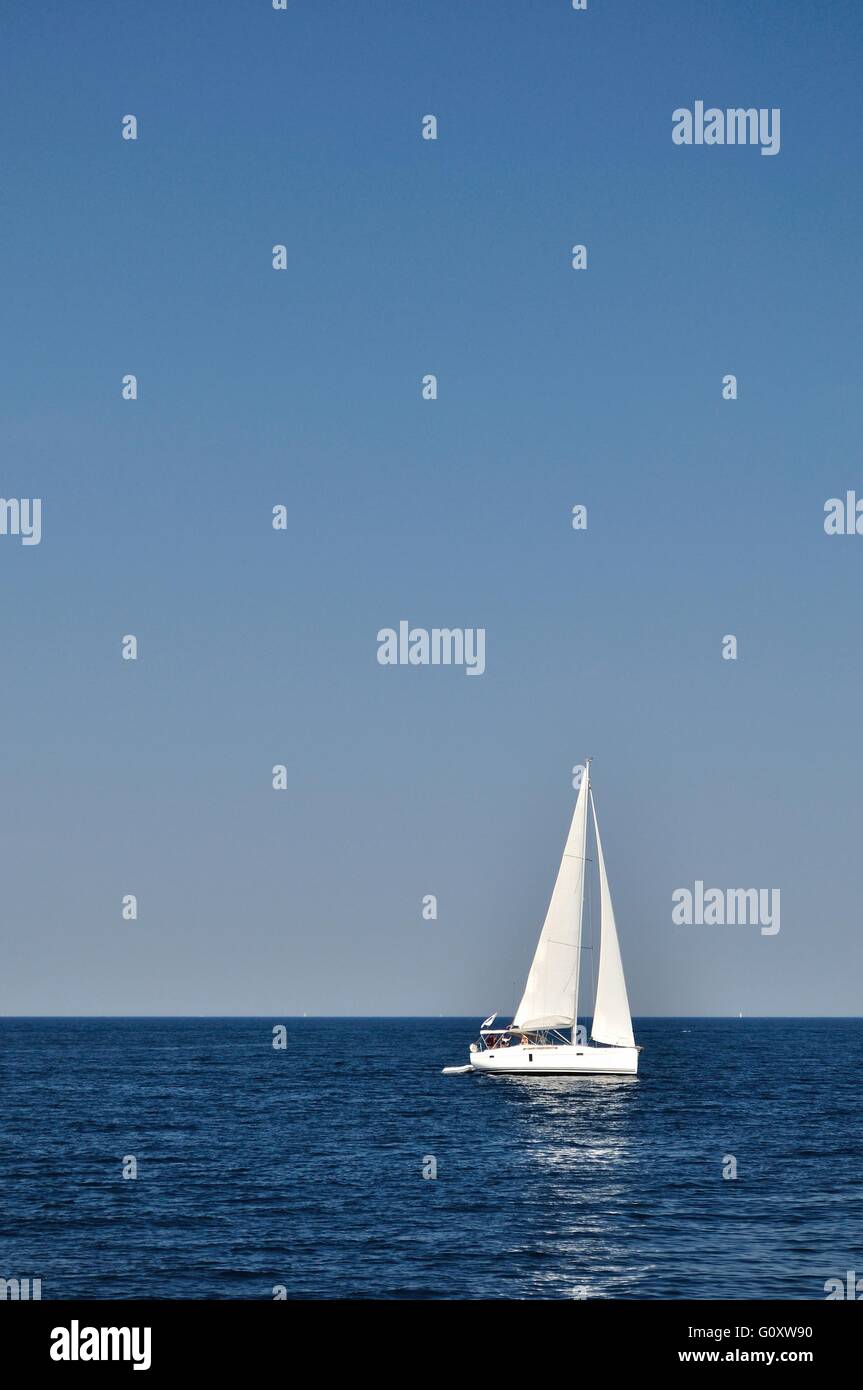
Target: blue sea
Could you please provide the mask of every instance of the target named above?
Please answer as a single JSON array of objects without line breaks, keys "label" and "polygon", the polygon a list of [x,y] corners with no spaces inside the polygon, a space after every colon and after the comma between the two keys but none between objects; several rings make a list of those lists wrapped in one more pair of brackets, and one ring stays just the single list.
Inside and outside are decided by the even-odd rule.
[{"label": "blue sea", "polygon": [[[824,1299],[824,1281],[863,1267],[863,1020],[637,1019],[642,1071],[637,1079],[441,1076],[442,1065],[463,1063],[478,1019],[39,1019],[0,1019],[0,1278],[42,1278],[42,1298],[272,1299],[279,1288],[290,1298]],[[274,1050],[272,1026],[286,1023],[287,1047]]]}]

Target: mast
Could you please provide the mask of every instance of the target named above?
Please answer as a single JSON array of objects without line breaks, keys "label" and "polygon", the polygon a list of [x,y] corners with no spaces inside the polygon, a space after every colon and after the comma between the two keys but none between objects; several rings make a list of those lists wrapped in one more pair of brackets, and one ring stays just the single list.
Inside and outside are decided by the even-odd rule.
[{"label": "mast", "polygon": [[[578,900],[576,908],[576,940],[578,944],[575,961],[572,1011],[573,1019],[571,1033],[571,1042],[575,1044],[577,1035],[577,1020],[583,917],[584,894],[586,867],[587,829],[588,817],[585,812],[580,849],[582,866],[577,894]],[[592,796],[590,785],[590,766],[592,758],[586,758],[582,789],[586,800]]]}]

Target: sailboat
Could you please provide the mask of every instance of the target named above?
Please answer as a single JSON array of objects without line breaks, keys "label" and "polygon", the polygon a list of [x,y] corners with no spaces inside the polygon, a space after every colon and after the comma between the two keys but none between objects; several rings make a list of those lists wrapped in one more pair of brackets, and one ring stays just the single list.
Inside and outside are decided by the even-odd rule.
[{"label": "sailboat", "polygon": [[[547,913],[519,1006],[509,1027],[494,1028],[495,1013],[481,1024],[479,1040],[470,1045],[469,1065],[442,1069],[447,1073],[478,1072],[493,1074],[637,1074],[639,1048],[635,1043],[618,938],[590,779],[590,762],[588,758]],[[600,947],[590,1044],[577,1020],[587,857],[589,809],[592,820],[600,890]]]}]

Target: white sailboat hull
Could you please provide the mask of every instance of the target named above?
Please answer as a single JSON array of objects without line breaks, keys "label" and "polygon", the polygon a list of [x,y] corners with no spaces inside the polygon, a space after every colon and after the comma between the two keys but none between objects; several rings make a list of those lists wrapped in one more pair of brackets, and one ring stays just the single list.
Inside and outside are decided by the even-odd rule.
[{"label": "white sailboat hull", "polygon": [[598,1074],[635,1075],[638,1069],[638,1047],[602,1047],[555,1044],[539,1045],[518,1045],[480,1050],[469,1055],[472,1068],[485,1074],[582,1075]]}]

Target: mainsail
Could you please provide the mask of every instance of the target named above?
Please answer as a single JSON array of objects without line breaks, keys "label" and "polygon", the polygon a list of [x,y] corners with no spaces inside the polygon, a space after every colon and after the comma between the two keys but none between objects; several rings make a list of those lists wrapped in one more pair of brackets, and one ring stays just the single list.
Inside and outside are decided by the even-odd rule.
[{"label": "mainsail", "polygon": [[574,1026],[577,1007],[585,870],[589,763],[584,773],[563,855],[543,927],[523,994],[512,1025],[525,1030]]},{"label": "mainsail", "polygon": [[634,1042],[630,1012],[611,898],[602,850],[594,801],[591,794],[591,800],[600,882],[600,949],[597,988],[591,1036],[598,1042],[613,1045],[632,1047]]}]

